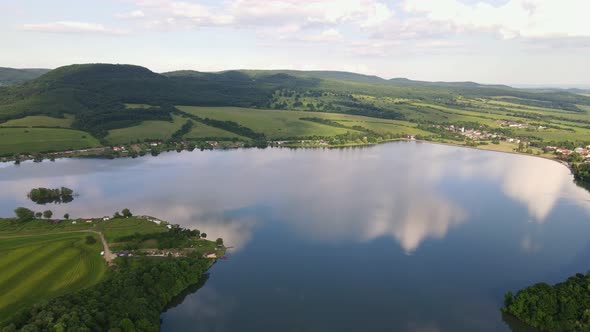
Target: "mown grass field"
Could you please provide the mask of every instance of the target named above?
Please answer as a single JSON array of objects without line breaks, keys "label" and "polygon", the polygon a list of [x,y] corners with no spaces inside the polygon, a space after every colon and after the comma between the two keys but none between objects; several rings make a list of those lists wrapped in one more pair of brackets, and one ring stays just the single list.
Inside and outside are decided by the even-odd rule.
[{"label": "mown grass field", "polygon": [[[33,235],[24,237],[4,238],[0,240],[0,292],[0,321],[4,320],[25,306],[94,285],[103,279],[107,272],[106,264],[100,254],[102,246],[96,234],[90,233],[70,233],[66,234]],[[87,244],[85,240],[88,235],[95,237],[97,243]]]},{"label": "mown grass field", "polygon": [[0,127],[32,127],[36,126],[47,127],[51,127],[70,128],[75,118],[71,115],[65,115],[64,118],[58,118],[46,116],[28,116],[23,118],[11,120],[3,123],[0,123]]},{"label": "mown grass field", "polygon": [[174,115],[173,118],[173,122],[163,121],[144,121],[139,125],[131,127],[119,129],[110,130],[108,135],[106,137],[106,141],[112,144],[123,144],[138,141],[143,141],[147,139],[165,140],[170,138],[174,132],[180,129],[187,119]]},{"label": "mown grass field", "polygon": [[63,151],[73,149],[78,149],[101,146],[99,141],[86,132],[68,129],[46,128],[0,128],[0,155],[9,155],[17,153],[29,153],[59,151]]},{"label": "mown grass field", "polygon": [[[0,237],[45,234],[52,234],[68,232],[78,232],[87,230],[101,232],[103,233],[107,242],[115,241],[120,237],[138,233],[142,234],[146,233],[163,232],[167,230],[164,225],[158,225],[145,219],[137,217],[132,217],[128,218],[119,218],[106,221],[102,221],[102,218],[96,219],[87,219],[65,220],[57,224],[51,224],[44,220],[34,220],[24,223],[12,224],[9,219],[0,219]],[[86,220],[93,221],[87,224]],[[76,224],[72,224],[75,220]]]},{"label": "mown grass field", "polygon": [[[34,220],[24,223],[15,223],[10,219],[0,219],[0,281],[0,322],[22,308],[44,299],[48,299],[91,286],[101,281],[107,275],[107,267],[100,253],[103,248],[96,232],[102,232],[108,243],[116,242],[121,237],[138,233],[142,234],[168,231],[166,227],[138,217],[112,219],[104,222],[100,219],[77,220],[75,225],[72,220],[64,221],[58,224],[51,224],[44,220]],[[93,244],[86,244],[86,238],[89,234],[97,241]],[[85,220],[93,220],[89,224]]]}]

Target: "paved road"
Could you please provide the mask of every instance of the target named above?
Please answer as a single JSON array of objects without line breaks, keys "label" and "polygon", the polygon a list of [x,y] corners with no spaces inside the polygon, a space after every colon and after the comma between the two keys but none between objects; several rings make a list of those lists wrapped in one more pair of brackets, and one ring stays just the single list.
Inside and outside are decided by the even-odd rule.
[{"label": "paved road", "polygon": [[79,231],[58,232],[54,232],[39,234],[18,235],[8,236],[0,236],[0,239],[19,238],[24,237],[43,236],[55,234],[61,234],[82,233],[91,233],[98,234],[103,246],[104,253],[103,257],[108,265],[112,265],[113,261],[117,256],[111,252],[102,232],[95,231],[91,230],[81,230]]}]

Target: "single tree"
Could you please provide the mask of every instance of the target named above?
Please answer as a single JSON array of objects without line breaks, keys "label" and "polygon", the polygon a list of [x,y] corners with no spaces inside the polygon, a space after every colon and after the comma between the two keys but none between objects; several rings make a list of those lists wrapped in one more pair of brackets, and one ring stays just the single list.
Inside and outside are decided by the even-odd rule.
[{"label": "single tree", "polygon": [[216,240],[216,244],[219,245],[223,245],[223,239],[221,238],[217,238]]},{"label": "single tree", "polygon": [[207,236],[207,234],[205,233],[201,233],[201,235],[199,235],[203,238],[206,238]]},{"label": "single tree", "polygon": [[63,217],[65,218],[63,219],[69,219],[70,217],[69,213],[65,213]]},{"label": "single tree", "polygon": [[97,242],[94,236],[88,235],[87,237],[86,235],[86,239],[85,243],[90,245],[95,243]]},{"label": "single tree", "polygon": [[41,219],[43,217],[43,213],[41,212],[36,212],[35,215],[36,218]]},{"label": "single tree", "polygon": [[48,219],[50,219],[52,217],[53,213],[51,210],[47,210],[43,212],[43,216]]},{"label": "single tree", "polygon": [[23,222],[26,221],[32,220],[34,217],[34,212],[26,208],[22,207],[19,207],[14,210],[14,211],[19,221]]},{"label": "single tree", "polygon": [[121,215],[118,211],[114,213],[114,218],[121,218]]},{"label": "single tree", "polygon": [[127,217],[131,217],[132,215],[132,214],[129,209],[126,208],[121,211],[121,212],[123,216],[127,218]]}]

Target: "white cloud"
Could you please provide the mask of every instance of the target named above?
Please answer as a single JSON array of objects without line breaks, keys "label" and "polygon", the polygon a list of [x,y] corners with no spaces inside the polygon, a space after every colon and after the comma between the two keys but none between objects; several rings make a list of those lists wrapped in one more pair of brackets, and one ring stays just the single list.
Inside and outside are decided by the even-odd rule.
[{"label": "white cloud", "polygon": [[482,2],[471,4],[466,4],[458,0],[444,0],[432,1],[406,0],[403,7],[407,12],[422,15],[433,21],[450,23],[457,27],[459,31],[466,30],[486,30],[498,33],[505,39],[520,37],[530,38],[539,37],[547,38],[558,37],[577,37],[590,36],[590,25],[587,21],[587,14],[590,9],[590,3],[585,0],[511,0],[500,6],[495,6]]},{"label": "white cloud", "polygon": [[119,35],[126,34],[126,32],[122,30],[108,28],[100,24],[84,22],[70,21],[58,21],[54,22],[37,24],[24,24],[21,29],[28,31],[56,33],[91,33],[102,34]]},{"label": "white cloud", "polygon": [[295,35],[291,34],[287,36],[282,37],[281,39],[295,40],[307,42],[334,42],[341,41],[343,38],[342,34],[337,30],[333,28],[331,28],[321,31],[323,32],[318,33],[303,35]]},{"label": "white cloud", "polygon": [[268,27],[296,32],[306,27],[322,27],[326,29],[345,23],[350,23],[360,27],[371,27],[383,23],[394,15],[391,10],[385,3],[378,0],[311,0],[307,1],[289,0],[268,1],[264,0],[234,0],[219,6],[209,6],[184,1],[164,0],[137,0],[136,4],[142,13],[146,12],[157,18],[154,22],[173,24],[180,26],[197,26]]},{"label": "white cloud", "polygon": [[134,10],[134,11],[127,13],[122,14],[118,14],[115,16],[119,18],[130,19],[136,19],[143,18],[146,16],[144,12],[141,10]]}]

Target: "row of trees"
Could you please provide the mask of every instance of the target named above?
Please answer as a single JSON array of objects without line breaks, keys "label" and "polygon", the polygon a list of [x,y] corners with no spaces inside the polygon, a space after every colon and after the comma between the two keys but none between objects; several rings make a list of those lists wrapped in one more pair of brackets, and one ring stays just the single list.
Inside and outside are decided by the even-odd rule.
[{"label": "row of trees", "polygon": [[[158,249],[185,248],[190,246],[190,240],[194,238],[207,238],[207,233],[202,233],[198,230],[185,229],[177,226],[171,228],[168,232],[141,234],[135,234],[118,238],[117,241],[122,242],[126,242],[126,249],[130,250],[134,250],[139,248],[142,242],[155,239],[158,244]],[[223,244],[223,240],[217,239],[222,241],[216,244]]]},{"label": "row of trees", "polygon": [[116,211],[113,216],[115,218],[128,218],[134,216],[128,208],[126,208],[121,211],[122,212]]},{"label": "row of trees", "polygon": [[[29,209],[23,207],[19,207],[14,210],[18,222],[26,222],[30,221],[34,219],[39,219],[44,218],[48,219],[52,218],[53,214],[54,213],[50,210],[46,210],[42,212],[35,212]],[[69,219],[69,215],[67,212],[64,216],[65,219]]]}]

